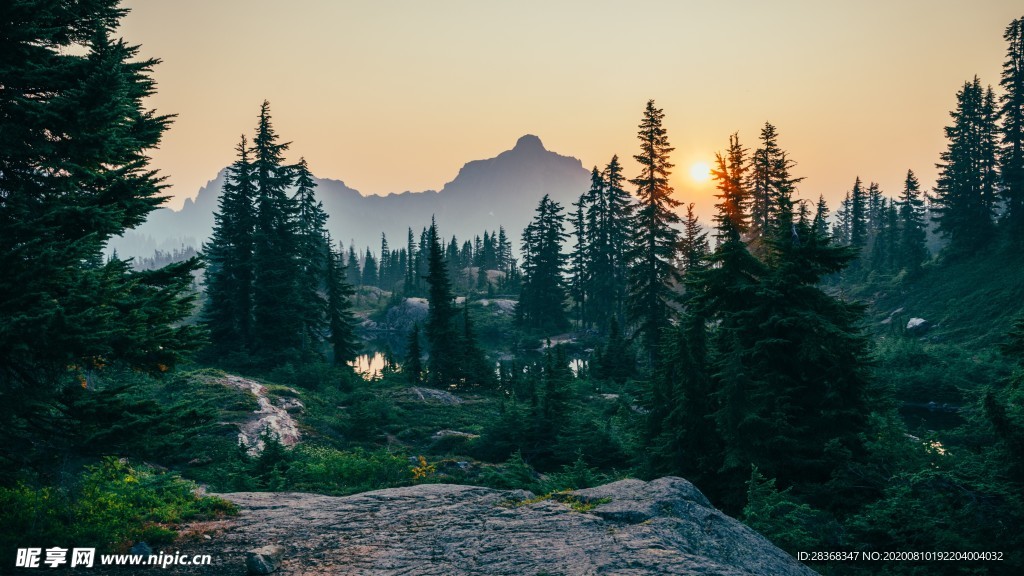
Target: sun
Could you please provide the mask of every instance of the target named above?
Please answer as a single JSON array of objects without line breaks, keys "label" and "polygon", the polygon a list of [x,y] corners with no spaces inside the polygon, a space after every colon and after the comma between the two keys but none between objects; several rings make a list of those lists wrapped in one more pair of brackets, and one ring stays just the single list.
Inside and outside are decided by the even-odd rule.
[{"label": "sun", "polygon": [[697,162],[692,164],[689,171],[692,179],[697,182],[705,182],[709,180],[711,176],[709,165],[705,162]]}]

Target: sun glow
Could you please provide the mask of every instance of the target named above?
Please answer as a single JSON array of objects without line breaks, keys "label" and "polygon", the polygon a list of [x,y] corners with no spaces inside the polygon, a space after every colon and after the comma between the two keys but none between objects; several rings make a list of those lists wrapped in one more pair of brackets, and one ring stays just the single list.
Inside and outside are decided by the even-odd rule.
[{"label": "sun glow", "polygon": [[705,182],[709,180],[711,176],[710,168],[708,164],[704,162],[698,162],[691,165],[689,172],[692,179],[697,182]]}]

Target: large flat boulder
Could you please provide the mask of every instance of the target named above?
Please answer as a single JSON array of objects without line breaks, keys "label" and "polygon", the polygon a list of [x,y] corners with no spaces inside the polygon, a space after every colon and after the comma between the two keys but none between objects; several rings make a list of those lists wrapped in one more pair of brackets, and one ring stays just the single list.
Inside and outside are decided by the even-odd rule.
[{"label": "large flat boulder", "polygon": [[245,574],[247,551],[273,544],[284,548],[277,573],[315,575],[479,575],[598,574],[811,575],[815,574],[760,535],[712,507],[705,497],[685,479],[669,477],[649,482],[628,479],[605,486],[539,498],[523,491],[504,491],[460,485],[429,484],[370,492],[346,497],[296,493],[236,493],[220,495],[241,506],[239,517],[217,522],[210,539],[199,538],[181,547],[183,552],[213,555],[215,566],[203,569],[204,574]]}]

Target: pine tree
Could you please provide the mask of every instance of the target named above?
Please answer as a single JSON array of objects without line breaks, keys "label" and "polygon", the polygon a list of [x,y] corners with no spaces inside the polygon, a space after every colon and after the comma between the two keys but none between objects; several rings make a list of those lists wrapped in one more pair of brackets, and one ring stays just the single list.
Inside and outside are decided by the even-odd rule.
[{"label": "pine tree", "polygon": [[1007,43],[1006,59],[1003,65],[1000,84],[1004,91],[1000,101],[1000,109],[1002,120],[1001,140],[999,153],[1000,169],[1004,188],[1003,195],[1006,205],[1006,221],[1009,225],[1011,236],[1017,243],[1024,239],[1024,17],[1012,21],[1005,30],[1004,39]]},{"label": "pine tree", "polygon": [[681,259],[681,267],[686,275],[697,273],[705,266],[710,250],[706,232],[704,231],[694,210],[694,203],[689,203],[687,208],[679,251]]},{"label": "pine tree", "polygon": [[448,267],[452,274],[456,279],[462,276],[461,256],[457,239],[454,234],[447,246],[445,254],[445,260]]},{"label": "pine tree", "polygon": [[659,354],[661,332],[669,325],[674,315],[673,303],[676,298],[672,288],[681,278],[674,265],[678,243],[678,231],[673,227],[681,222],[675,210],[681,203],[672,197],[672,189],[668,182],[672,165],[669,161],[669,155],[673,150],[669,143],[666,131],[662,125],[664,113],[649,100],[639,127],[638,138],[641,143],[641,153],[634,156],[641,167],[641,174],[629,182],[637,187],[638,204],[633,223],[633,236],[628,257],[631,265],[629,277],[628,315],[646,344],[650,363],[655,365]]},{"label": "pine tree", "polygon": [[899,223],[899,233],[898,266],[910,273],[916,272],[927,257],[928,253],[926,245],[926,229],[924,209],[925,204],[918,180],[912,171],[908,170],[902,194],[898,203]]},{"label": "pine tree", "polygon": [[540,400],[540,420],[537,433],[540,438],[553,438],[557,436],[563,425],[569,413],[569,402],[571,398],[571,385],[573,377],[563,345],[554,346],[554,354],[549,342],[545,354],[542,376],[542,386],[543,394]]},{"label": "pine tree", "polygon": [[[716,154],[716,167],[711,171],[718,188],[715,222],[718,244],[705,269],[689,277],[686,285],[691,294],[683,321],[666,346],[664,366],[656,374],[650,405],[647,430],[655,460],[652,465],[656,470],[667,473],[687,473],[698,479],[715,475],[721,466],[720,449],[709,449],[724,442],[715,422],[725,419],[719,405],[719,397],[731,398],[733,388],[742,390],[739,380],[727,380],[724,385],[734,387],[722,390],[716,389],[733,371],[725,370],[711,381],[710,352],[706,349],[708,337],[704,333],[708,322],[721,321],[713,341],[724,366],[736,368],[723,359],[738,357],[739,351],[737,336],[744,329],[737,320],[753,300],[761,277],[766,273],[765,265],[751,254],[743,240],[749,226],[746,208],[749,204],[746,149],[740,144],[737,134],[730,136],[728,152]],[[742,411],[742,406],[735,402],[729,406],[731,413]]]},{"label": "pine tree", "polygon": [[465,387],[483,387],[488,388],[493,386],[495,380],[493,363],[489,362],[485,354],[479,345],[472,323],[469,310],[469,298],[464,299],[462,319],[462,334],[459,343],[461,350],[461,381]]},{"label": "pine tree", "polygon": [[[610,221],[608,201],[608,187],[604,176],[595,165],[591,173],[591,188],[579,199],[579,206],[586,206],[585,217],[582,222],[574,223],[574,228],[587,230],[586,239],[578,238],[573,257],[579,258],[580,262],[574,263],[573,278],[582,278],[582,297],[590,304],[584,321],[589,325],[594,324],[601,332],[605,329],[609,316],[615,313],[615,282],[614,257],[609,235]],[[576,269],[581,269],[577,274]]]},{"label": "pine tree", "polygon": [[972,82],[966,82],[957,95],[957,107],[951,114],[953,125],[944,128],[948,141],[947,150],[942,153],[938,164],[939,174],[933,196],[933,218],[938,224],[938,232],[950,240],[950,249],[955,252],[979,249],[991,237],[994,229],[992,218],[995,206],[996,165],[995,158],[995,121],[994,96],[983,91],[979,78],[975,77]]},{"label": "pine tree", "polygon": [[417,321],[411,330],[408,339],[406,360],[403,364],[403,371],[412,385],[419,385],[422,381],[423,370],[422,359],[422,352],[420,342],[420,327]]},{"label": "pine tree", "polygon": [[586,204],[586,193],[573,204],[576,208],[572,220],[573,231],[571,235],[574,239],[572,250],[569,255],[569,274],[568,293],[574,304],[575,315],[578,327],[583,327],[587,319],[587,310],[586,310],[589,267],[588,262],[589,251],[587,231],[584,215],[584,211]]},{"label": "pine tree", "polygon": [[296,290],[302,325],[301,334],[302,341],[301,348],[304,357],[320,356],[319,346],[326,338],[328,327],[327,301],[326,296],[328,288],[327,282],[332,248],[327,238],[326,225],[328,216],[315,195],[316,184],[305,161],[302,157],[294,169],[296,191],[293,199],[296,205],[297,258],[299,269],[299,277]]},{"label": "pine tree", "polygon": [[367,246],[363,259],[361,284],[365,286],[378,286],[379,280],[377,260],[368,247]]},{"label": "pine tree", "polygon": [[899,214],[894,202],[889,202],[883,197],[880,203],[880,214],[871,249],[870,266],[872,272],[889,275],[899,271],[898,263],[899,257],[900,234],[899,225]]},{"label": "pine tree", "polygon": [[488,234],[485,230],[483,246],[483,256],[482,267],[486,270],[492,270],[497,269],[496,237],[494,233]]},{"label": "pine tree", "polygon": [[633,230],[634,216],[636,208],[632,198],[624,188],[625,178],[617,154],[613,156],[601,174],[606,186],[605,193],[607,206],[604,223],[607,255],[610,261],[608,266],[611,270],[611,284],[608,288],[611,298],[608,309],[614,313],[621,328],[626,318],[625,310],[629,283],[631,243],[634,235]]},{"label": "pine tree", "polygon": [[237,148],[239,158],[227,169],[224,188],[220,197],[210,240],[203,247],[203,258],[206,264],[205,279],[206,301],[203,312],[204,322],[209,331],[212,351],[218,355],[247,352],[252,339],[253,277],[253,245],[255,230],[254,210],[255,190],[252,178],[252,167],[244,134]]},{"label": "pine tree", "polygon": [[866,214],[868,237],[876,233],[884,226],[885,212],[884,208],[885,198],[879,186],[876,182],[870,182],[865,193],[867,205]]},{"label": "pine tree", "polygon": [[623,318],[624,305],[627,288],[628,268],[626,259],[631,231],[631,221],[634,207],[628,194],[623,188],[625,180],[617,156],[613,156],[606,168],[600,173],[596,166],[592,171],[590,188],[584,195],[586,210],[584,225],[587,231],[587,239],[584,249],[585,283],[583,288],[587,305],[586,321],[602,332],[606,331],[612,316]]},{"label": "pine tree", "polygon": [[848,223],[849,227],[849,245],[855,248],[859,249],[865,246],[868,240],[868,211],[869,211],[867,195],[858,176],[855,180],[854,186],[849,193],[850,202],[849,207]]},{"label": "pine tree", "polygon": [[429,347],[428,372],[430,384],[442,388],[452,384],[458,384],[462,374],[460,363],[462,359],[461,351],[459,347],[460,335],[454,322],[456,315],[450,282],[436,223],[433,219],[426,238],[427,260],[428,272],[426,278],[429,288],[428,294],[429,306],[426,328],[426,339]]},{"label": "pine tree", "polygon": [[508,238],[504,226],[499,227],[497,246],[497,264],[499,271],[507,275],[509,271],[510,265],[512,258],[512,249],[511,242]]},{"label": "pine tree", "polygon": [[290,145],[278,142],[278,137],[272,126],[268,102],[264,101],[261,107],[256,135],[253,141],[253,175],[257,190],[256,205],[256,226],[253,254],[254,288],[253,295],[253,351],[264,365],[274,365],[296,358],[302,344],[302,316],[300,299],[298,293],[299,264],[297,258],[298,236],[296,222],[296,203],[287,195],[287,189],[292,183],[292,172],[283,162],[283,153]]},{"label": "pine tree", "polygon": [[842,202],[839,209],[836,213],[836,220],[833,225],[832,236],[837,243],[843,245],[850,245],[851,241],[851,224],[852,202],[851,196],[849,191],[847,191]]},{"label": "pine tree", "polygon": [[347,255],[347,263],[345,267],[346,273],[346,279],[349,284],[353,286],[358,286],[362,284],[362,276],[358,257],[354,247],[354,243],[350,243]]},{"label": "pine tree", "polygon": [[[705,306],[697,308],[706,322],[717,321],[713,367],[718,408],[714,417],[725,448],[722,470],[729,483],[741,484],[752,462],[787,486],[797,484],[810,488],[824,483],[844,464],[843,455],[857,451],[859,434],[866,427],[868,342],[859,328],[863,307],[830,297],[818,287],[822,277],[838,272],[854,258],[853,249],[819,242],[806,220],[793,220],[792,205],[783,201],[768,246],[768,267],[751,283],[735,283],[726,300],[705,300]],[[723,289],[708,285],[705,293],[723,293]]]},{"label": "pine tree", "polygon": [[343,264],[343,256],[340,250],[335,250],[330,236],[326,235],[325,242],[328,247],[326,275],[324,281],[326,285],[326,317],[329,334],[327,339],[331,346],[334,364],[340,365],[353,360],[357,356],[359,343],[355,330],[356,321],[352,313],[352,299],[354,292],[352,285],[347,281],[347,273]]},{"label": "pine tree", "polygon": [[724,156],[720,153],[716,154],[716,166],[712,171],[712,176],[717,184],[719,202],[716,206],[718,212],[715,218],[717,234],[720,243],[735,241],[740,241],[747,233],[750,225],[748,211],[750,203],[750,194],[746,187],[748,181],[747,174],[749,167],[746,155],[746,150],[739,142],[738,133],[730,136],[728,150]]},{"label": "pine tree", "polygon": [[90,386],[91,375],[119,366],[149,372],[169,370],[183,354],[197,347],[200,330],[181,321],[192,311],[191,276],[199,261],[192,259],[155,270],[132,271],[129,262],[114,258],[102,261],[103,248],[109,239],[143,223],[149,213],[164,201],[162,178],[149,167],[148,151],[156,147],[172,118],[145,108],[144,101],[156,92],[151,73],[158,59],[138,60],[138,48],[111,37],[126,12],[113,0],[85,2],[41,2],[5,3],[0,23],[0,210],[0,377],[1,456],[7,469],[24,470],[20,463],[39,454],[56,460],[70,404],[83,397],[82,385]]},{"label": "pine tree", "polygon": [[812,222],[812,230],[816,236],[825,240],[830,240],[828,225],[829,211],[827,203],[823,195],[819,195],[814,218]]},{"label": "pine tree", "polygon": [[706,330],[699,316],[685,312],[678,327],[671,331],[671,338],[667,339],[662,367],[655,377],[647,426],[649,466],[659,473],[683,475],[697,482],[713,482],[713,475],[720,465],[721,441],[710,415],[715,413],[717,405],[708,364],[709,354],[707,348]]},{"label": "pine tree", "polygon": [[796,186],[803,179],[791,177],[790,171],[796,164],[787,158],[786,154],[778,144],[778,134],[776,128],[767,121],[760,134],[761,146],[754,151],[751,160],[747,187],[750,192],[750,223],[749,236],[755,252],[759,254],[764,240],[772,228],[781,202],[789,201]]},{"label": "pine tree", "polygon": [[539,203],[533,220],[528,224],[523,233],[523,278],[517,310],[517,318],[522,325],[541,330],[561,330],[569,325],[563,308],[566,297],[563,274],[563,255],[560,247],[566,236],[564,229],[565,217],[562,206],[545,195]]},{"label": "pine tree", "polygon": [[389,265],[391,258],[391,252],[389,248],[385,233],[381,232],[381,255],[378,270],[378,285],[381,289],[390,290],[394,287],[389,285],[390,275]]}]

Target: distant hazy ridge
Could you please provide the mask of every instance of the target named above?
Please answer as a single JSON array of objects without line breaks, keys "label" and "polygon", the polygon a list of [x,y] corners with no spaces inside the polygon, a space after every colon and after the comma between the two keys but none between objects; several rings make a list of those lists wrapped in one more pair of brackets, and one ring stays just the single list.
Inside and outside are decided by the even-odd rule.
[{"label": "distant hazy ridge", "polygon": [[[364,196],[341,181],[317,178],[317,194],[330,216],[328,226],[333,237],[347,246],[352,240],[360,251],[368,246],[375,252],[379,251],[381,231],[386,233],[391,249],[405,246],[408,227],[413,227],[418,242],[421,227],[429,225],[431,216],[435,214],[442,235],[449,240],[453,234],[463,241],[486,230],[496,230],[502,225],[518,251],[519,235],[530,219],[537,204],[545,193],[567,208],[589,187],[589,173],[578,159],[547,151],[538,137],[527,135],[520,138],[513,149],[503,152],[494,158],[468,162],[441,191],[406,192],[384,196]],[[109,243],[122,257],[151,255],[155,249],[167,250],[190,245],[197,247],[209,237],[224,179],[224,170],[200,190],[196,198],[187,200],[180,211],[162,208],[153,212],[145,224]]]}]

